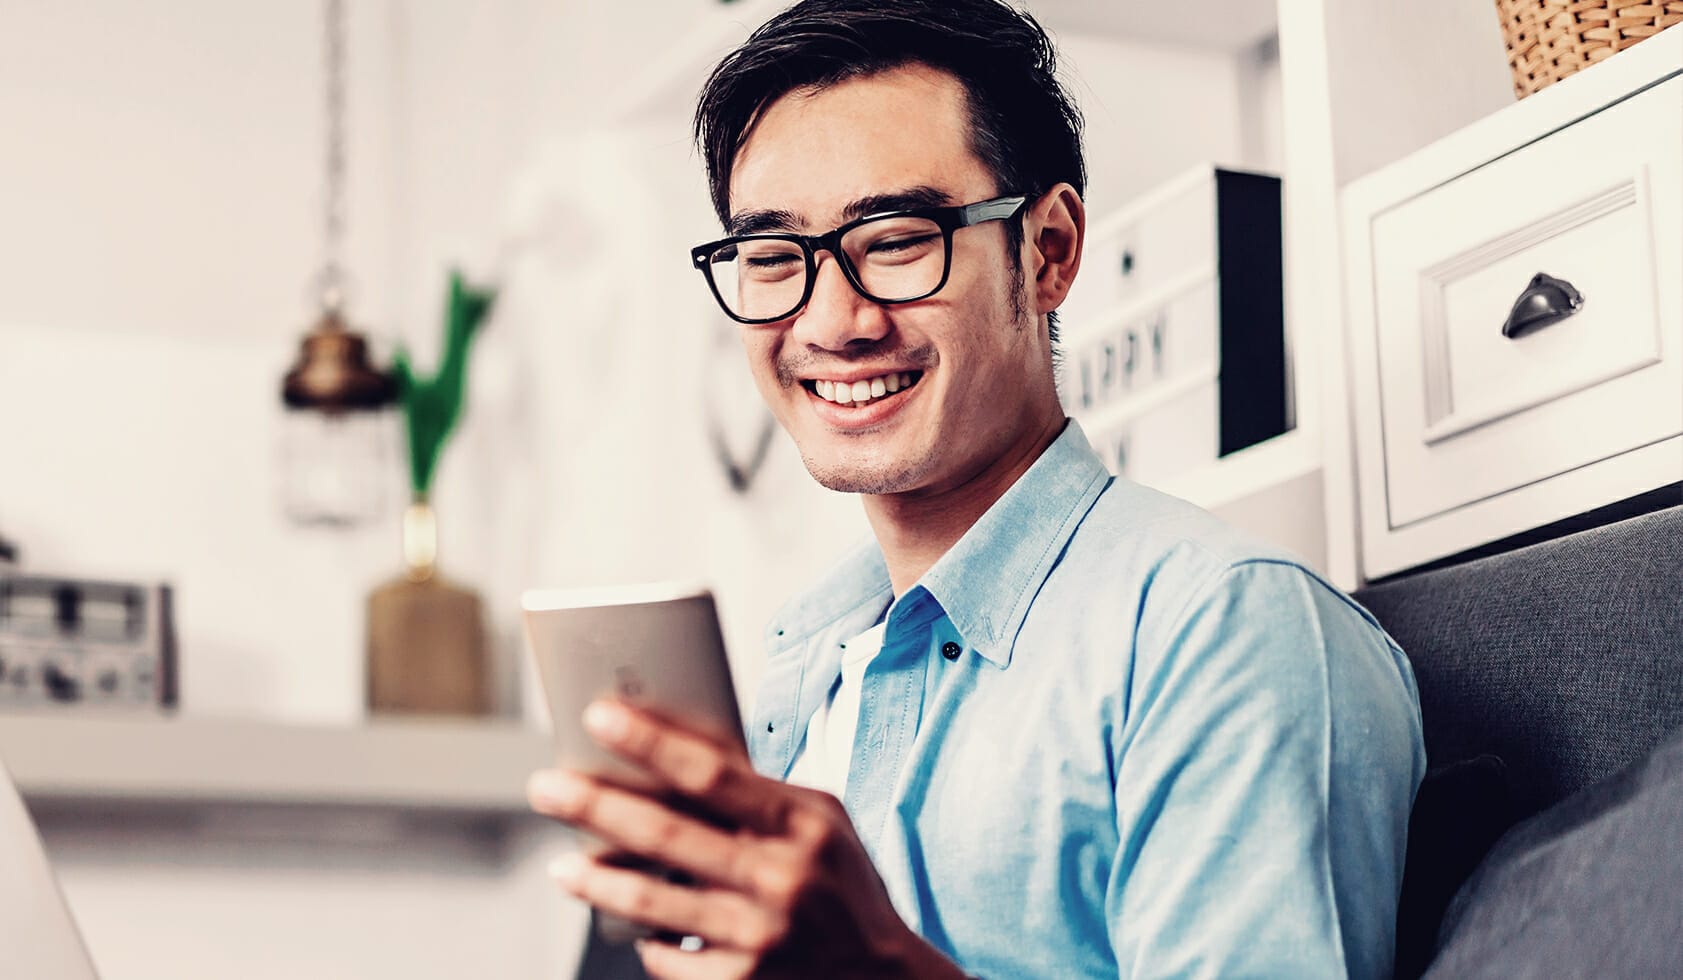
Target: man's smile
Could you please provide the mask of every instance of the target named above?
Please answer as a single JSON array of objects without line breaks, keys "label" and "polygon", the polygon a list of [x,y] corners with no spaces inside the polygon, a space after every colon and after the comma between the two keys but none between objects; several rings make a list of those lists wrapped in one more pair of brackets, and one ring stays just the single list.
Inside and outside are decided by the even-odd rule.
[{"label": "man's smile", "polygon": [[807,391],[807,401],[817,419],[832,431],[860,434],[878,429],[897,415],[915,397],[926,372],[921,370],[864,374],[856,371],[840,377],[802,379],[799,383]]},{"label": "man's smile", "polygon": [[922,371],[887,372],[862,378],[804,379],[800,383],[811,394],[825,401],[846,406],[864,407],[916,385],[923,375]]}]

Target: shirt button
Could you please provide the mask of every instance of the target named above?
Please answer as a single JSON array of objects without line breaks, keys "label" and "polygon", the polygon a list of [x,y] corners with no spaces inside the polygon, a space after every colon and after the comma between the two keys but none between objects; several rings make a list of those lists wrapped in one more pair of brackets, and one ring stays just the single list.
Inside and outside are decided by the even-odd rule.
[{"label": "shirt button", "polygon": [[948,641],[942,645],[941,652],[943,657],[950,661],[954,661],[958,659],[963,650],[957,642]]}]

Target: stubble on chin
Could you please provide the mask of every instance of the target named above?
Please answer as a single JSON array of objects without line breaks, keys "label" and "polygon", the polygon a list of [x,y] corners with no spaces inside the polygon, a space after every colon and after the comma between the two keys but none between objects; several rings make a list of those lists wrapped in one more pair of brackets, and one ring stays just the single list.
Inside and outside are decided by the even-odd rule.
[{"label": "stubble on chin", "polygon": [[927,460],[901,461],[890,468],[874,467],[868,462],[841,463],[819,459],[802,449],[802,460],[812,478],[819,484],[829,490],[842,493],[869,495],[880,495],[903,492],[915,488],[925,474]]}]

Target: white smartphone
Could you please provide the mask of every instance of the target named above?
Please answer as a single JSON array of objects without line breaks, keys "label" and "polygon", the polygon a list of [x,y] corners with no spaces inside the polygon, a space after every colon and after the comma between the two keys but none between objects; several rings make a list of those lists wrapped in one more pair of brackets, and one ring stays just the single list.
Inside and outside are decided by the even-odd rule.
[{"label": "white smartphone", "polygon": [[714,738],[741,745],[744,737],[713,596],[706,588],[687,584],[660,584],[566,590],[529,590],[522,595],[523,617],[551,715],[558,765],[606,778],[640,783],[639,773],[599,746],[582,728],[582,713],[593,700],[611,695]]},{"label": "white smartphone", "polygon": [[[651,585],[569,590],[529,590],[522,595],[523,618],[551,716],[557,765],[637,789],[655,789],[647,777],[603,748],[583,729],[582,714],[591,701],[610,695],[718,740],[742,746],[743,732],[714,600],[707,588],[665,583]],[[606,940],[621,942],[650,935],[650,931],[614,916],[596,915],[597,928]]]}]

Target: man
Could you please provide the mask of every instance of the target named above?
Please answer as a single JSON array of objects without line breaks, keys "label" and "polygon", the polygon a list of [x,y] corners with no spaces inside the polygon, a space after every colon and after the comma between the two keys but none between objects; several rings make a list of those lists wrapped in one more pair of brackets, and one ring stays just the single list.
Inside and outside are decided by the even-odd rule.
[{"label": "man", "polygon": [[1054,391],[1054,315],[1079,267],[1084,222],[1079,117],[1054,79],[1054,51],[1034,21],[993,0],[806,0],[770,21],[716,69],[700,99],[696,126],[726,237],[693,253],[723,309],[737,319],[759,389],[821,484],[860,495],[875,538],[782,612],[769,630],[770,658],[748,733],[751,758],[611,701],[592,705],[585,723],[599,739],[669,788],[657,797],[623,791],[571,772],[538,773],[530,787],[534,807],[688,877],[681,885],[604,858],[573,857],[555,870],[564,886],[595,906],[702,944],[642,943],[643,964],[656,977],[791,976],[953,977],[1378,976],[1389,974],[1407,816],[1424,765],[1417,701],[1407,660],[1362,610],[1289,557],[1247,541],[1192,506],[1108,476]]}]

